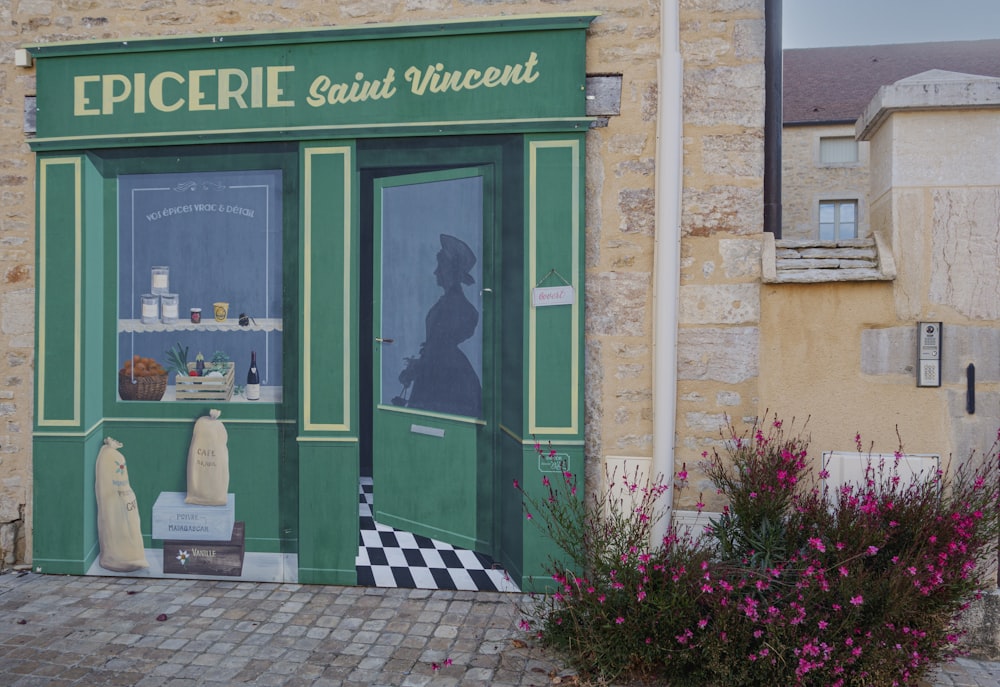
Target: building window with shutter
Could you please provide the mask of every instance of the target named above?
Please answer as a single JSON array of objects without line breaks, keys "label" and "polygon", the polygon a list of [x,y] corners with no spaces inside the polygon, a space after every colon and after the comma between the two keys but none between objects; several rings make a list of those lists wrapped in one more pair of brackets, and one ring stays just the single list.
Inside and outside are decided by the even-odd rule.
[{"label": "building window with shutter", "polygon": [[858,200],[824,200],[819,203],[819,238],[823,241],[839,241],[857,238],[858,216]]},{"label": "building window with shutter", "polygon": [[859,162],[859,149],[857,140],[850,136],[838,136],[836,137],[821,137],[819,150],[820,164],[825,165],[840,165],[855,164]]}]

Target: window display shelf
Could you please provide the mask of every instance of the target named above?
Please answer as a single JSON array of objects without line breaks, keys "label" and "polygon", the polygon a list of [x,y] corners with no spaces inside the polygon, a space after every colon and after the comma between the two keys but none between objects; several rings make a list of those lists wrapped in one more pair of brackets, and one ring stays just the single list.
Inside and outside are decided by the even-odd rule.
[{"label": "window display shelf", "polygon": [[255,318],[246,326],[241,326],[237,319],[228,319],[223,322],[219,322],[213,319],[202,319],[200,323],[193,323],[188,319],[179,320],[175,323],[165,324],[161,322],[151,323],[144,323],[137,319],[122,319],[118,321],[118,333],[133,333],[179,331],[207,332],[224,331],[249,331],[282,332],[282,322],[280,318],[275,319]]},{"label": "window display shelf", "polygon": [[[258,403],[262,404],[271,403],[281,403],[283,396],[283,390],[281,386],[261,385],[261,397],[259,401],[249,401],[241,394],[234,393],[227,402],[234,403]],[[167,386],[161,401],[179,402],[180,403],[189,402],[193,399],[189,399],[178,401],[176,398],[176,387],[173,383]],[[213,401],[218,403],[221,401]]]}]

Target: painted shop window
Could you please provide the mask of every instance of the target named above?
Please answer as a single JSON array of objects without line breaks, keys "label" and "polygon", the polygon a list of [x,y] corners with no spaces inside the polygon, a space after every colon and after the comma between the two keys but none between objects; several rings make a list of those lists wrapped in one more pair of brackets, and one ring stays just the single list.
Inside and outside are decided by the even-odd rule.
[{"label": "painted shop window", "polygon": [[[118,175],[118,303],[119,397],[124,400],[153,400],[141,397],[142,377],[155,377],[164,390],[160,400],[240,401],[245,400],[282,401],[282,171],[266,169],[129,174]],[[255,361],[260,392],[249,372]]]},{"label": "painted shop window", "polygon": [[837,241],[853,239],[857,238],[858,215],[858,204],[856,200],[830,200],[819,202],[819,238],[823,241]]}]

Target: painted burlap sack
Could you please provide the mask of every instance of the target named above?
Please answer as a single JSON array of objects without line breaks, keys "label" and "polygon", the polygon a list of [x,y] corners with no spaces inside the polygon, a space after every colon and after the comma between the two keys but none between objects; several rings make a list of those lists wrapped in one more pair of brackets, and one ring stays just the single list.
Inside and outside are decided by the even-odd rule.
[{"label": "painted burlap sack", "polygon": [[187,468],[187,490],[186,503],[200,505],[226,505],[229,480],[228,433],[222,422],[218,419],[221,413],[216,409],[211,409],[209,415],[200,417],[195,424],[189,450]]},{"label": "painted burlap sack", "polygon": [[133,571],[150,567],[145,555],[136,496],[130,485],[125,459],[118,449],[123,445],[108,436],[99,452],[95,468],[95,486],[98,516],[98,529],[100,552],[99,565],[107,570],[121,572]]}]

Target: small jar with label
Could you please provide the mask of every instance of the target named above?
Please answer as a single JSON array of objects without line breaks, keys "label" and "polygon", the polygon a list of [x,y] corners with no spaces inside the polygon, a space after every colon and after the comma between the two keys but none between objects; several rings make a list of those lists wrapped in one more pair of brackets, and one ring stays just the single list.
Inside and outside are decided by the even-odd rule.
[{"label": "small jar with label", "polygon": [[202,309],[199,307],[191,307],[190,310],[190,322],[196,324],[201,322]]},{"label": "small jar with label", "polygon": [[169,266],[153,266],[151,272],[151,293],[155,295],[161,295],[169,292]]},{"label": "small jar with label", "polygon": [[141,297],[141,302],[140,321],[144,324],[154,324],[159,322],[159,296],[154,294],[143,294]]},{"label": "small jar with label", "polygon": [[165,293],[160,296],[161,316],[161,321],[166,324],[176,323],[178,319],[179,311],[178,294],[174,293]]}]

